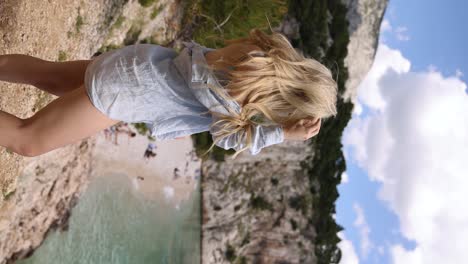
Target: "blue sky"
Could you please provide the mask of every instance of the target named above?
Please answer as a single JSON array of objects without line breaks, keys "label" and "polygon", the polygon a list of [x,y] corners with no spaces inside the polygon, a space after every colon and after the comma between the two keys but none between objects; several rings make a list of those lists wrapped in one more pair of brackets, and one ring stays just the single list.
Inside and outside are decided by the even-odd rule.
[{"label": "blue sky", "polygon": [[336,221],[346,229],[341,235],[344,241],[340,246],[344,255],[341,263],[417,263],[457,263],[468,256],[465,249],[455,246],[446,246],[448,241],[468,245],[468,214],[460,213],[459,205],[468,199],[464,186],[468,185],[468,166],[462,157],[468,156],[468,102],[466,85],[468,70],[467,52],[468,42],[467,15],[468,1],[457,0],[445,1],[425,0],[390,0],[381,29],[379,49],[371,71],[358,89],[358,107],[345,131],[342,139],[347,165],[343,181],[338,188],[340,196],[336,204],[337,210]]},{"label": "blue sky", "polygon": [[[468,43],[468,30],[466,27],[468,20],[466,13],[468,9],[468,2],[465,0],[451,0],[447,1],[433,0],[405,0],[390,0],[384,18],[391,22],[395,28],[399,26],[407,28],[405,34],[409,37],[409,41],[401,41],[396,38],[389,36],[386,43],[393,48],[402,51],[405,57],[413,63],[412,70],[417,71],[424,70],[430,65],[434,65],[445,75],[452,74],[458,69],[468,69],[468,62],[466,59]],[[466,77],[461,78],[466,82]]]}]

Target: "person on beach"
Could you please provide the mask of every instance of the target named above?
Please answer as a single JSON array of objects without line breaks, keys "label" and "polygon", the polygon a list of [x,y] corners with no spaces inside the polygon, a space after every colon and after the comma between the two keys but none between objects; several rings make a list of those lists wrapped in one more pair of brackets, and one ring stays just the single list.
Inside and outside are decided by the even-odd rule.
[{"label": "person on beach", "polygon": [[184,174],[187,174],[189,162],[187,161],[186,161],[184,170]]},{"label": "person on beach", "polygon": [[113,135],[113,142],[111,137],[111,141],[112,141],[114,145],[118,145],[118,135],[117,130],[115,125],[111,126],[110,125],[110,129],[109,127],[112,137]]},{"label": "person on beach", "polygon": [[173,175],[173,177],[174,175],[173,180],[175,180],[180,177],[179,170],[178,168],[174,168]]},{"label": "person on beach", "polygon": [[154,150],[158,147],[155,144],[151,143],[149,143],[146,149],[144,155],[144,157],[147,161],[150,157],[154,157],[158,155],[152,150]]},{"label": "person on beach", "polygon": [[195,149],[193,149],[188,153],[187,154],[189,157],[190,155],[190,160],[192,161],[196,161],[195,162],[199,160],[199,158],[197,157]]},{"label": "person on beach", "polygon": [[143,122],[149,127],[152,136],[159,140],[173,139],[209,130],[214,142],[205,154],[216,145],[225,149],[236,149],[233,159],[241,152],[248,149],[252,155],[257,155],[262,148],[288,140],[304,141],[318,134],[322,120],[336,115],[337,85],[328,68],[294,48],[285,36],[276,32],[268,34],[258,29],[251,29],[245,38],[225,40],[226,46],[218,49],[209,48],[192,41],[183,43],[184,49],[180,51],[154,44],[135,44],[103,53],[91,59],[60,62],[49,61],[23,54],[12,54],[0,55],[0,81],[29,84],[59,97],[27,119],[21,118],[0,110],[0,145],[20,155],[31,157],[40,155],[91,136],[102,130],[122,121],[130,123]]},{"label": "person on beach", "polygon": [[144,158],[147,162],[151,156],[152,158],[152,152],[150,150],[146,149],[144,153]]},{"label": "person on beach", "polygon": [[109,127],[104,129],[105,139],[110,141],[116,145],[118,145],[117,142],[116,131],[115,126],[111,126]]}]

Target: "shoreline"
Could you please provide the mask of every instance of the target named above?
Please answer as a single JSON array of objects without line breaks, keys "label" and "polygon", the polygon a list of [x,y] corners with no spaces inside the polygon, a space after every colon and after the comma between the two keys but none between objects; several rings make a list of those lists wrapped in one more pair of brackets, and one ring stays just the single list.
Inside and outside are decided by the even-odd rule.
[{"label": "shoreline", "polygon": [[[194,158],[191,153],[194,153],[192,141],[190,137],[175,140],[155,141],[150,141],[147,137],[138,134],[132,138],[128,138],[123,134],[119,135],[118,142],[119,145],[115,145],[111,142],[105,139],[102,132],[96,138],[96,144],[92,152],[93,159],[91,164],[92,172],[90,177],[104,177],[108,174],[117,173],[122,173],[127,175],[132,183],[133,187],[144,194],[149,199],[162,199],[176,207],[181,203],[188,200],[198,184],[201,182],[201,172],[197,174],[197,170],[201,170],[201,159]],[[157,146],[155,150],[156,156],[146,161],[143,157],[144,152],[149,142]]]}]

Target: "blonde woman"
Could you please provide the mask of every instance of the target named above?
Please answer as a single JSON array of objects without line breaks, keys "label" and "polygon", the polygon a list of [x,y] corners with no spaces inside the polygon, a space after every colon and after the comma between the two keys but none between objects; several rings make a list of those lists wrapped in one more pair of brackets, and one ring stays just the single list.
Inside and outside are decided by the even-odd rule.
[{"label": "blonde woman", "polygon": [[21,54],[0,55],[0,81],[29,84],[57,96],[55,100],[29,118],[20,118],[0,110],[0,145],[18,154],[31,157],[39,155],[86,138],[121,121],[130,123],[143,122],[149,126],[152,136],[159,140],[172,139],[206,131],[210,131],[214,142],[210,149],[215,145],[226,149],[235,148],[234,158],[242,151],[248,149],[252,155],[258,154],[262,148],[288,140],[306,140],[316,135],[319,131],[321,119],[336,115],[336,104],[337,88],[330,71],[325,66],[295,50],[284,36],[278,33],[266,34],[257,29],[252,29],[247,38],[228,40],[226,47],[218,49],[207,48],[193,41],[184,43],[185,47],[179,54],[172,49],[152,44],[137,44],[104,53],[93,59],[62,62],[52,62]]}]

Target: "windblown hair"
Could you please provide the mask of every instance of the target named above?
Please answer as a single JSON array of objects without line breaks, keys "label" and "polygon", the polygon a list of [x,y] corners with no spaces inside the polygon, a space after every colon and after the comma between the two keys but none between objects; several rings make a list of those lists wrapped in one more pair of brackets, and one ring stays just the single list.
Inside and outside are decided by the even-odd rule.
[{"label": "windblown hair", "polygon": [[[337,85],[329,69],[314,59],[306,57],[301,51],[294,48],[282,33],[273,32],[270,36],[258,29],[251,29],[248,37],[244,38],[225,40],[226,44],[242,43],[259,46],[260,50],[254,50],[240,55],[238,60],[232,61],[224,59],[223,63],[228,65],[231,70],[226,72],[228,81],[224,88],[229,94],[237,94],[232,97],[237,101],[241,98],[245,98],[241,113],[234,113],[230,116],[212,112],[221,119],[210,126],[221,126],[220,130],[213,134],[214,141],[207,152],[211,150],[215,144],[225,137],[241,131],[241,139],[245,139],[245,147],[236,152],[233,157],[234,158],[241,152],[249,148],[252,143],[253,128],[255,124],[266,126],[271,125],[280,125],[288,127],[305,118],[327,118],[336,115]],[[219,87],[209,86],[214,90]],[[212,70],[218,70],[213,65]],[[222,97],[224,93],[219,93]]]}]

